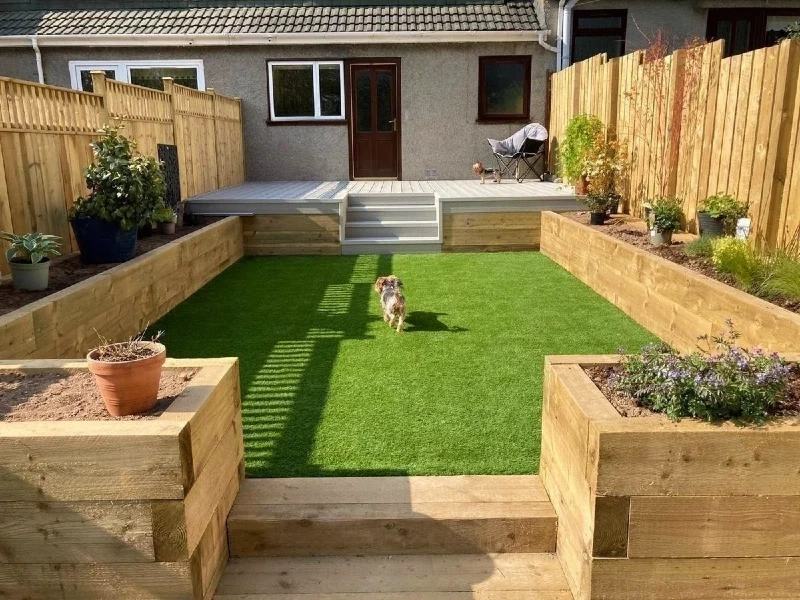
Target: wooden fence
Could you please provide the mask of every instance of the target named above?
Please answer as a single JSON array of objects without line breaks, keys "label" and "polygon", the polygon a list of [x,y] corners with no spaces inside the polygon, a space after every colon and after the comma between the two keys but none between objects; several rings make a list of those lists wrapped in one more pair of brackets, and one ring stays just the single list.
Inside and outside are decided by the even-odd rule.
[{"label": "wooden fence", "polygon": [[[86,193],[84,171],[93,158],[90,144],[97,136],[97,131],[105,124],[124,123],[126,135],[137,141],[140,153],[157,156],[157,144],[175,144],[178,148],[182,198],[186,198],[212,190],[244,182],[243,145],[240,100],[223,96],[211,90],[204,92],[182,87],[165,78],[165,92],[106,79],[103,73],[93,73],[94,94],[0,77],[0,229],[17,233],[36,231],[58,235],[65,239],[64,250],[70,252],[78,250],[66,217],[74,199]],[[9,272],[3,251],[0,255],[0,275]]]},{"label": "wooden fence", "polygon": [[722,41],[682,50],[658,60],[650,60],[640,51],[610,61],[602,54],[553,74],[550,114],[551,164],[558,165],[558,147],[570,118],[582,113],[596,114],[607,126],[609,135],[615,137],[626,150],[630,161],[620,189],[631,214],[639,214],[642,200],[658,195],[674,195],[683,199],[688,230],[696,231],[696,210],[705,197],[722,191],[749,202],[755,239],[772,247],[789,243],[800,230],[800,143],[797,136],[800,125],[800,42],[786,40],[779,45],[724,59]]}]

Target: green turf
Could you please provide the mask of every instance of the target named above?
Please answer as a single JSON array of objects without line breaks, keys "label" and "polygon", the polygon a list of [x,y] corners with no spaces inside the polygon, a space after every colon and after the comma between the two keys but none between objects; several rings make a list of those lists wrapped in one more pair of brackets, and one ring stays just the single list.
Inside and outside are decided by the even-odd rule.
[{"label": "green turf", "polygon": [[[252,477],[387,474],[521,474],[538,472],[543,364],[544,355],[610,353],[622,346],[636,348],[653,339],[645,330],[540,253],[246,258],[227,270],[158,323],[171,357],[240,356],[247,472]],[[393,273],[403,278],[409,309],[406,332],[398,335],[382,322],[378,297],[371,288],[377,276]]]}]

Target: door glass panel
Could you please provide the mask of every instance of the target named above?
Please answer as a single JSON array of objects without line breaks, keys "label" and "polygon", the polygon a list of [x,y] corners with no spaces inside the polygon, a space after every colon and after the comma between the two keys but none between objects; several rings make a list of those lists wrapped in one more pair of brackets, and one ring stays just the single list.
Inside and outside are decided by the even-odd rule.
[{"label": "door glass panel", "polygon": [[358,70],[356,74],[356,128],[357,132],[372,132],[371,72],[366,70]]},{"label": "door glass panel", "polygon": [[193,67],[143,67],[143,68],[130,68],[130,83],[163,91],[163,77],[171,77],[176,84],[198,90],[197,69]]},{"label": "door glass panel", "polygon": [[612,35],[574,36],[574,51],[571,59],[573,63],[582,61],[598,54],[606,53],[609,59],[618,57],[622,55],[622,50],[623,42],[617,34]]},{"label": "door glass panel", "polygon": [[579,16],[577,20],[578,22],[578,27],[582,29],[617,29],[623,26],[622,15],[604,15],[602,16]]},{"label": "door glass panel", "polygon": [[518,63],[494,63],[486,66],[486,114],[494,115],[525,114],[524,103],[524,91],[526,66]]},{"label": "door glass panel", "polygon": [[275,117],[314,117],[313,65],[272,65],[273,107]]},{"label": "door glass panel", "polygon": [[[100,69],[87,69],[80,71],[80,78],[81,90],[88,92],[93,92],[93,84],[92,80],[91,71]],[[113,69],[111,70],[102,70],[108,79],[116,79],[116,73]]]},{"label": "door glass panel", "polygon": [[380,70],[376,72],[377,78],[377,130],[381,132],[393,131],[393,112],[392,108],[393,96],[392,84],[393,76],[392,72]]},{"label": "door glass panel", "polygon": [[343,112],[342,107],[341,84],[341,69],[339,65],[327,65],[323,64],[319,66],[319,77],[320,99],[321,116],[341,116]]}]

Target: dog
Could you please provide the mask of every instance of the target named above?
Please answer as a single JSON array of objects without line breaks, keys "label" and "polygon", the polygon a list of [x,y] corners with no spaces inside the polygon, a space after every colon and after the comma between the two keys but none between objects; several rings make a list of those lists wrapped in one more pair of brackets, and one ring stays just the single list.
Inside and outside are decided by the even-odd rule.
[{"label": "dog", "polygon": [[391,276],[379,277],[375,283],[374,288],[376,292],[380,295],[384,321],[390,325],[390,327],[395,328],[395,320],[397,320],[396,332],[401,334],[406,315],[406,299],[402,292],[403,282],[392,274]]},{"label": "dog", "polygon": [[485,168],[481,162],[476,162],[472,167],[473,173],[479,176],[481,180],[480,184],[485,184],[486,178],[487,176],[491,176],[496,184],[501,183],[501,175],[499,169],[489,169]]}]

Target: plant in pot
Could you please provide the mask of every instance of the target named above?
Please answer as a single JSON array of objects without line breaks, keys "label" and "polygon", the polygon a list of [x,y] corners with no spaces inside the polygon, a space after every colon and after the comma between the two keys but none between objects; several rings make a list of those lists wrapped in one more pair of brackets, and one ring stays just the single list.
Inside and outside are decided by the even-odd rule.
[{"label": "plant in pot", "polygon": [[606,139],[605,134],[599,134],[595,139],[593,146],[589,149],[584,161],[584,169],[587,179],[586,196],[581,198],[582,202],[588,206],[591,212],[590,223],[596,225],[604,223],[609,213],[617,209],[620,199],[619,195],[615,192],[617,177],[625,170],[624,152],[621,152],[616,142]]},{"label": "plant in pot", "polygon": [[10,247],[6,251],[6,256],[11,270],[13,286],[17,289],[35,291],[45,290],[49,283],[49,275],[50,257],[61,255],[58,250],[60,237],[51,235],[34,232],[19,236],[9,232],[0,232],[0,239],[10,243]]},{"label": "plant in pot", "polygon": [[586,196],[579,198],[590,210],[590,224],[595,225],[601,225],[605,223],[611,210],[619,204],[619,198],[613,194],[603,195],[595,194],[590,191]]},{"label": "plant in pot", "polygon": [[135,253],[138,229],[147,223],[153,223],[153,214],[164,206],[165,182],[157,159],[136,154],[136,143],[121,134],[122,126],[112,127],[105,126],[100,132],[100,139],[92,143],[94,162],[87,170],[86,181],[89,194],[76,200],[70,214],[70,220],[81,254],[82,261],[86,263],[109,263],[124,262],[134,257]]},{"label": "plant in pot", "polygon": [[590,155],[598,138],[604,134],[604,125],[597,116],[586,114],[580,114],[569,121],[558,150],[558,161],[562,177],[575,185],[575,194],[580,195],[585,195],[587,182],[586,165],[586,160]]},{"label": "plant in pot", "polygon": [[95,381],[109,413],[115,416],[124,416],[151,411],[156,405],[160,380],[166,356],[166,348],[157,340],[162,336],[160,332],[150,340],[144,340],[144,333],[120,343],[112,343],[101,337],[101,345],[87,353],[88,370],[94,375]]},{"label": "plant in pot", "polygon": [[154,215],[158,222],[159,233],[168,235],[174,235],[177,221],[177,215],[172,208],[166,206],[158,210]]},{"label": "plant in pot", "polygon": [[702,201],[697,215],[700,235],[716,237],[728,234],[733,234],[738,220],[747,216],[748,206],[746,202],[740,201],[728,194],[720,193],[709,197]]},{"label": "plant in pot", "polygon": [[682,203],[679,198],[671,197],[659,197],[647,203],[646,207],[650,209],[648,224],[650,233],[650,241],[652,245],[657,246],[668,245],[672,243],[672,234],[681,225],[682,209]]}]

